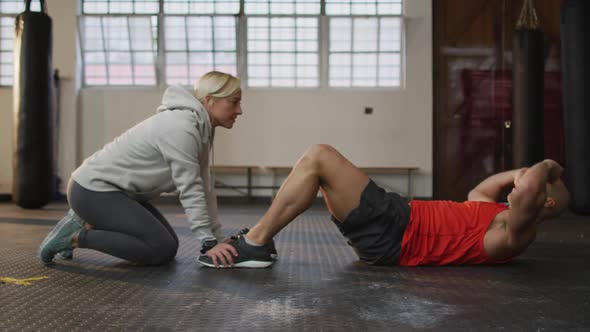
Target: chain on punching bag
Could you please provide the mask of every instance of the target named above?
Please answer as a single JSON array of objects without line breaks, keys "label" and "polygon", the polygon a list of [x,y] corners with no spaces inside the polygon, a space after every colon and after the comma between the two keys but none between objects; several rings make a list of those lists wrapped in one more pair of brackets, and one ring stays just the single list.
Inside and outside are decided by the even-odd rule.
[{"label": "chain on punching bag", "polygon": [[54,120],[52,78],[52,24],[51,19],[46,13],[45,1],[41,1],[41,12],[34,12],[30,10],[31,0],[26,0],[26,11],[17,16],[15,23],[15,34],[14,61],[15,65],[13,90],[14,98],[14,116],[13,201],[18,205],[24,208],[40,208],[47,204],[51,199],[53,191],[53,132]]},{"label": "chain on punching bag", "polygon": [[513,134],[512,138],[513,148],[513,168],[528,167],[544,159],[544,62],[543,33],[540,29],[536,13],[531,0],[525,0],[517,25],[514,37],[513,50],[513,113],[512,120]]}]

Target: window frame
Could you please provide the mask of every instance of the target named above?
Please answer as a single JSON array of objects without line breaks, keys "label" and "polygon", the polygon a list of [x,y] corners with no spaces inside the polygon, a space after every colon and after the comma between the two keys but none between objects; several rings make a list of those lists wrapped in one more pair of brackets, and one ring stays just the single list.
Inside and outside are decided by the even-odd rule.
[{"label": "window frame", "polygon": [[[236,73],[242,80],[244,87],[253,90],[284,90],[311,91],[319,89],[340,90],[349,91],[353,90],[362,91],[392,91],[403,90],[405,86],[406,68],[406,37],[404,12],[406,0],[401,0],[401,14],[372,15],[362,14],[326,15],[326,0],[320,0],[320,14],[244,14],[245,0],[239,0],[239,12],[235,14],[220,13],[208,14],[192,14],[164,13],[164,0],[158,0],[159,10],[157,14],[138,13],[116,13],[112,14],[98,13],[83,13],[84,0],[81,0],[82,8],[78,17],[78,30],[82,28],[82,19],[86,16],[157,16],[156,58],[154,62],[156,83],[152,85],[114,85],[110,84],[100,85],[86,85],[85,66],[85,51],[83,47],[83,38],[82,33],[78,33],[81,50],[82,86],[86,88],[144,88],[157,87],[162,88],[168,86],[166,82],[166,53],[165,26],[164,22],[167,16],[182,16],[186,17],[197,16],[213,17],[218,16],[234,16],[236,20],[235,32],[236,42],[235,52],[236,56]],[[248,27],[247,20],[252,17],[263,17],[267,18],[282,17],[298,18],[303,17],[317,17],[318,21],[318,62],[317,66],[318,78],[318,83],[317,87],[295,86],[251,86],[247,83],[249,79],[248,70]],[[376,76],[376,86],[330,86],[330,66],[329,62],[330,52],[330,19],[335,18],[374,18],[378,20],[385,17],[400,18],[400,53],[399,86],[378,86],[379,77]],[[376,50],[377,56],[383,52]],[[351,63],[351,70],[354,68]],[[351,55],[355,54],[352,50]]]}]

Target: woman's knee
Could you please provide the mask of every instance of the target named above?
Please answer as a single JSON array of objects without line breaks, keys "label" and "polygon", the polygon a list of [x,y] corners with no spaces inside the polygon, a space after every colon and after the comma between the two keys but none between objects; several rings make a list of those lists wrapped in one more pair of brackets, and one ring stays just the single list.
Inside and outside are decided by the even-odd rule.
[{"label": "woman's knee", "polygon": [[165,241],[162,241],[156,245],[152,246],[152,252],[150,256],[145,263],[151,265],[160,265],[168,263],[175,259],[178,249],[178,243],[171,238]]}]

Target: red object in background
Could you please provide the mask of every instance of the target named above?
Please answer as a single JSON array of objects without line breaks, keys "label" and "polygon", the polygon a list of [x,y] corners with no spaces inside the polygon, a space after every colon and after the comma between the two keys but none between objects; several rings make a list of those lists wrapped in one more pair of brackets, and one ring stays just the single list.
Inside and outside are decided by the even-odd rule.
[{"label": "red object in background", "polygon": [[[512,168],[511,155],[511,129],[506,129],[505,121],[512,121],[512,71],[497,71],[470,69],[462,69],[461,74],[461,81],[464,100],[456,113],[462,120],[460,158],[463,163],[472,164],[475,160],[493,156],[494,173]],[[545,72],[544,85],[544,143],[545,157],[553,159],[565,166],[565,148],[563,120],[561,72]]]}]

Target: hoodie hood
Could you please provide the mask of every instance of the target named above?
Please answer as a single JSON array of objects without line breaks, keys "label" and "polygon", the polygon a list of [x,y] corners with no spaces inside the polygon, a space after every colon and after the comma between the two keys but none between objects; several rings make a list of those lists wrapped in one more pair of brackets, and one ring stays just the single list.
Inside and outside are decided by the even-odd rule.
[{"label": "hoodie hood", "polygon": [[183,87],[178,85],[168,87],[163,95],[161,105],[157,108],[157,112],[160,112],[168,110],[181,109],[187,109],[195,111],[200,110],[206,112],[203,105],[195,98],[191,92],[187,90]]},{"label": "hoodie hood", "polygon": [[157,108],[157,112],[180,110],[190,110],[196,115],[195,122],[195,126],[204,136],[205,141],[212,141],[214,134],[209,115],[202,104],[196,99],[190,91],[179,85],[167,87],[162,99],[161,105]]},{"label": "hoodie hood", "polygon": [[162,98],[161,105],[157,108],[157,112],[180,110],[191,110],[195,116],[194,121],[195,121],[194,125],[202,135],[203,142],[208,143],[208,154],[212,155],[207,158],[208,162],[208,171],[210,179],[209,188],[211,190],[214,184],[214,173],[212,176],[209,165],[210,166],[214,165],[214,152],[213,141],[215,132],[210,120],[209,115],[202,104],[198,101],[190,91],[179,85],[175,85],[167,88]]}]

